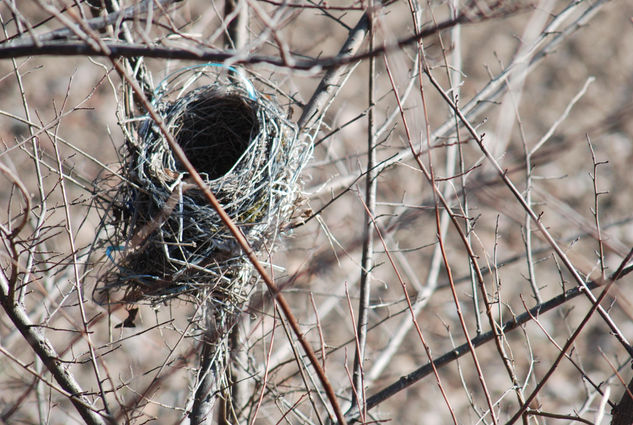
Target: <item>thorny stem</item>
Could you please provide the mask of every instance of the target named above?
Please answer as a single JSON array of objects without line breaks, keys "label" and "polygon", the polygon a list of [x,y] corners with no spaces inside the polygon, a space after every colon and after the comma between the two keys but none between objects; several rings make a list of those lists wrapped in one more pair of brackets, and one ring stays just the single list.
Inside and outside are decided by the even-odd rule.
[{"label": "thorny stem", "polygon": [[606,161],[598,162],[589,136],[587,136],[587,141],[591,154],[593,166],[593,171],[591,174],[593,184],[594,196],[594,204],[593,213],[596,227],[597,239],[599,251],[599,259],[601,275],[602,279],[605,279],[605,269],[606,271],[605,263],[603,238],[602,237],[600,221],[599,200],[599,196],[606,193],[598,191],[598,167],[606,163]]},{"label": "thorny stem", "polygon": [[[540,220],[540,216],[535,213],[526,202],[523,197],[485,145],[482,138],[461,111],[452,101],[429,71],[425,69],[425,73],[438,92],[457,114],[464,125],[473,137],[482,152],[494,167],[502,180],[522,207],[529,215],[543,237],[555,252],[573,277],[576,282],[576,284],[584,288],[584,292],[589,300],[595,304],[596,298],[587,287],[586,283],[580,275],[578,271],[571,261]],[[613,321],[603,307],[598,305],[597,309],[603,319],[613,332],[616,337],[621,344],[629,353],[633,353],[632,347],[622,332]]]},{"label": "thorny stem", "polygon": [[[433,360],[410,373],[401,377],[395,382],[376,393],[367,399],[367,409],[370,410],[396,394],[414,384],[444,366],[467,354],[471,345],[476,348],[486,343],[497,339],[497,330],[491,330],[476,336],[469,341],[437,357]],[[583,294],[586,290],[581,287],[574,287],[561,294],[533,307],[528,311],[512,318],[498,326],[506,333],[516,330],[536,316],[544,314],[558,307]],[[616,276],[622,277],[631,270],[625,266],[629,259],[625,259],[618,270],[623,270],[618,274],[611,277],[616,280]],[[355,422],[358,417],[358,411],[354,410],[347,413],[347,417],[350,422]],[[590,281],[587,285],[590,290],[600,287],[602,282]]]},{"label": "thorny stem", "polygon": [[[64,178],[62,161],[57,140],[57,135],[61,121],[60,116],[52,139],[59,176],[59,184],[63,201],[63,205],[65,218],[65,232],[68,238],[68,242],[72,258],[74,284],[77,296],[77,301],[81,317],[81,321],[83,326],[83,334],[87,344],[91,359],[91,363],[99,389],[103,404],[108,416],[112,416],[105,394],[103,384],[96,354],[91,335],[88,328],[88,319],[84,303],[84,295],[83,280],[80,276],[78,262],[77,251],[75,245],[75,237],[71,218],[70,203],[66,187],[66,182]],[[69,93],[67,93],[59,113],[63,112]],[[71,82],[69,82],[68,89],[69,91]]]},{"label": "thorny stem", "polygon": [[[419,155],[415,151],[411,134],[400,100],[396,91],[396,101],[400,110],[409,147],[419,168],[432,186],[433,200],[438,243],[453,297],[456,312],[464,335],[469,342],[470,338],[468,328],[467,328],[456,291],[451,268],[445,251],[444,238],[442,234],[442,223],[438,199],[445,204],[446,211],[450,211],[447,207],[443,196],[436,182],[431,151],[431,128],[421,72],[418,76],[420,94],[423,108],[426,138],[428,169],[423,163]],[[489,410],[492,421],[496,425],[497,421],[493,403],[478,359],[474,347],[470,346],[470,352]],[[410,10],[412,15],[415,31],[418,32],[421,28],[414,3],[409,0]],[[420,53],[418,57],[419,65],[421,70],[426,70],[426,59],[424,55],[424,47],[420,38],[418,45]],[[395,85],[385,55],[385,63],[391,84],[395,90]],[[463,232],[458,225],[458,231],[463,238]],[[454,422],[456,417],[449,405]],[[454,216],[449,213],[449,217],[454,220]]]},{"label": "thorny stem", "polygon": [[[410,149],[414,150],[411,136],[399,94],[389,66],[388,58],[385,55],[384,61],[389,79],[401,117],[409,145]],[[437,370],[433,367],[433,372],[436,379],[437,386],[441,393],[443,399],[446,404],[454,424],[458,424],[457,418],[442,384],[441,379]],[[421,330],[417,324],[416,313],[407,296],[408,305],[412,318],[414,324],[427,356],[431,361],[432,357],[430,349],[423,337]],[[415,156],[425,174],[426,178],[432,181],[432,177],[427,172],[426,168],[421,163],[418,155]],[[439,209],[435,208],[437,223],[438,236],[441,235],[441,225],[437,214]],[[428,123],[428,116],[425,115],[426,127],[427,133],[430,129]],[[422,96],[424,96],[421,83],[419,87]],[[433,180],[432,187],[437,188]],[[425,114],[428,109],[424,108]],[[418,61],[422,62],[421,57]],[[436,196],[434,191],[434,197]],[[438,239],[441,240],[440,236]]]},{"label": "thorny stem", "polygon": [[[575,2],[570,4],[553,18],[544,31],[545,36],[534,43],[524,57],[515,59],[528,62],[528,66],[525,72],[529,72],[535,68],[557,48],[568,37],[576,31],[586,25],[609,0],[598,0],[579,13],[581,14],[563,28],[562,23],[571,15],[575,13],[580,6],[586,4]],[[506,90],[505,82],[518,65],[515,60],[507,66],[493,78],[473,97],[467,103],[460,107],[462,115],[470,118],[479,117],[487,111]],[[413,154],[410,149],[406,148],[379,163],[376,168],[378,173],[394,165],[412,158]],[[454,130],[454,116],[438,127],[432,135],[434,141],[451,135]],[[358,176],[350,176],[349,180],[341,179],[338,185],[327,185],[328,191],[348,185],[349,182],[359,180]]]},{"label": "thorny stem", "polygon": [[[363,413],[366,400],[363,366],[365,354],[371,287],[371,274],[373,266],[374,237],[373,226],[370,217],[374,215],[376,203],[377,175],[375,171],[376,155],[376,145],[374,112],[375,98],[375,58],[371,57],[369,61],[368,94],[368,137],[367,142],[368,146],[365,182],[365,203],[367,210],[363,224],[363,239],[359,296],[359,305],[357,326],[358,346],[355,352],[353,371],[353,385],[358,398],[352,397],[351,409],[358,405]],[[373,50],[375,36],[373,28],[373,0],[371,0],[368,7],[369,21],[369,49]],[[362,417],[366,417],[364,412]]]},{"label": "thorny stem", "polygon": [[[27,126],[31,140],[31,146],[39,193],[39,216],[36,223],[33,226],[35,230],[33,236],[33,240],[38,240],[47,212],[47,198],[44,192],[43,180],[40,161],[41,161],[38,143],[38,138],[35,137],[34,126],[30,124]],[[10,58],[20,93],[22,103],[24,110],[24,117],[30,123],[31,117],[21,74],[15,58]],[[25,270],[27,271],[23,279],[23,283],[22,287],[25,289],[30,279],[30,272],[34,259],[34,252],[29,250],[26,261]],[[1,15],[0,20],[5,38],[8,38],[8,33],[4,22]],[[18,25],[18,32],[23,33],[19,20],[15,20]],[[23,302],[24,291],[20,291],[20,301]]]},{"label": "thorny stem", "polygon": [[[462,211],[465,218],[464,223],[464,229],[469,245],[471,242],[471,222],[469,218],[469,203],[466,188],[467,173],[465,167],[462,146],[462,141],[459,130],[459,118],[451,111],[454,122],[455,144],[447,147],[446,154],[446,176],[454,175],[459,162],[459,178],[462,191]],[[447,50],[440,36],[439,37],[445,64],[452,97],[458,103],[461,91],[462,69],[462,52],[461,25],[456,25],[451,30],[452,51],[450,64],[446,56]],[[473,308],[476,324],[476,331],[479,335],[482,331],[482,325],[476,275],[473,262],[470,257],[468,261],[472,294]],[[457,17],[461,0],[450,0],[449,6],[451,17]],[[442,210],[442,227],[446,229],[449,218],[447,210]],[[448,192],[451,188],[449,184],[445,190],[445,196],[448,196]],[[435,251],[439,253],[439,245]],[[436,17],[433,15],[434,23]]]},{"label": "thorny stem", "polygon": [[[500,140],[504,147],[509,141],[516,120],[521,132],[525,154],[525,181],[525,198],[528,205],[532,206],[533,179],[532,170],[532,158],[525,139],[518,109],[518,105],[523,94],[527,74],[525,70],[529,64],[520,61],[517,68],[508,80],[508,90],[503,100],[497,127]],[[532,41],[538,37],[542,32],[554,3],[547,0],[541,0],[528,22],[521,37],[522,43],[515,57],[522,57],[527,51]],[[524,241],[528,274],[527,279],[532,289],[533,295],[537,304],[542,302],[536,273],[534,265],[532,239],[532,226],[531,219],[527,213],[524,218]]]},{"label": "thorny stem", "polygon": [[[536,387],[530,395],[526,398],[525,402],[519,409],[511,419],[506,422],[506,425],[513,424],[530,406],[532,402],[556,370],[560,362],[567,356],[567,352],[574,343],[579,335],[584,329],[586,324],[593,316],[596,311],[600,308],[600,304],[608,294],[610,288],[621,276],[624,270],[625,266],[633,256],[633,248],[621,263],[620,267],[614,273],[603,288],[601,293],[593,303],[591,307],[573,333],[561,349],[559,354],[546,373],[540,378]],[[585,293],[590,291],[585,284]]]}]

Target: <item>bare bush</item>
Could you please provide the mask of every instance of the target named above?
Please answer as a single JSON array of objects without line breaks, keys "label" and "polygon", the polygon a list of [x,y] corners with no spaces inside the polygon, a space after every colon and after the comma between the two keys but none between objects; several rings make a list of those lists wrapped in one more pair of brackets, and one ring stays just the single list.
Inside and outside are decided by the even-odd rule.
[{"label": "bare bush", "polygon": [[[516,423],[633,423],[631,405],[632,305],[629,287],[633,238],[633,167],[631,18],[633,5],[609,0],[426,2],[227,0],[225,4],[195,0],[1,1],[0,122],[2,191],[0,302],[0,416],[5,423],[224,423]],[[257,282],[235,325],[219,336],[227,349],[211,350],[213,306],[200,293],[106,301],[91,295],[107,281],[104,271],[119,266],[97,230],[114,220],[111,194],[129,175],[121,148],[149,119],[203,201],[215,210]],[[300,139],[314,145],[313,158],[302,174],[303,193],[281,235],[251,248],[239,218],[225,212],[188,157],[152,102],[160,82],[176,70],[210,61],[246,80],[297,125]],[[148,283],[135,281],[130,290]]]}]

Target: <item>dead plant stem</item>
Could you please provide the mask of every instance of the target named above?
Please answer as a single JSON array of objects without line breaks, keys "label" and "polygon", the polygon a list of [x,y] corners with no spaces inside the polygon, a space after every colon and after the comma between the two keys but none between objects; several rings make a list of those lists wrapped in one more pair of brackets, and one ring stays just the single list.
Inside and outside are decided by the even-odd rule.
[{"label": "dead plant stem", "polygon": [[[368,60],[369,71],[368,80],[368,122],[367,143],[368,147],[365,180],[365,203],[367,210],[363,224],[363,239],[359,293],[357,329],[358,343],[355,353],[353,371],[353,385],[358,398],[352,397],[352,408],[357,404],[363,413],[360,417],[366,417],[365,404],[366,397],[363,366],[364,362],[367,336],[368,317],[371,291],[371,274],[373,266],[374,236],[372,221],[369,217],[375,215],[377,182],[377,176],[375,172],[376,154],[376,146],[374,109],[375,101],[375,57]],[[375,37],[373,26],[373,0],[371,0],[368,7],[369,21],[369,48],[373,50]]]}]

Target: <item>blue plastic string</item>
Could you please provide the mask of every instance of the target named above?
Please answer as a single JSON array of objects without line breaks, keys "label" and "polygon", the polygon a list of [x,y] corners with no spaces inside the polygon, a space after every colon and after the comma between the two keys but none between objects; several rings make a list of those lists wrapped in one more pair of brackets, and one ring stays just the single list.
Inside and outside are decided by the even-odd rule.
[{"label": "blue plastic string", "polygon": [[[118,246],[108,246],[106,249],[105,254],[108,258],[115,266],[121,270],[124,270],[117,263],[113,257],[112,254],[113,251],[124,251],[126,246],[120,245]],[[125,276],[122,280],[137,280],[146,285],[148,284],[142,280],[144,278],[154,280],[158,280],[158,277],[152,275],[140,274],[135,275]]]},{"label": "blue plastic string", "polygon": [[234,67],[229,65],[225,65],[221,63],[210,62],[208,63],[188,66],[180,69],[171,73],[162,80],[154,91],[154,97],[158,96],[158,94],[165,86],[167,81],[174,75],[188,70],[206,67],[218,67],[227,69],[233,72],[239,76],[242,81],[250,99],[256,101],[257,99],[257,94],[255,89],[251,82],[240,72]]},{"label": "blue plastic string", "polygon": [[118,245],[120,246],[108,246],[105,253],[109,260],[118,267],[118,266],[112,255],[113,250],[114,251],[124,251],[125,249],[126,248],[122,245]]}]

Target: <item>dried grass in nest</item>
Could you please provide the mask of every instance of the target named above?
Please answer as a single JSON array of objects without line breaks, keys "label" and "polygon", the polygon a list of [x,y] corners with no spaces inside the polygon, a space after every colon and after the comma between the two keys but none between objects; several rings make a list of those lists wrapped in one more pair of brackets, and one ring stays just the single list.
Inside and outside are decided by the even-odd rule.
[{"label": "dried grass in nest", "polygon": [[[156,302],[175,297],[212,300],[216,308],[232,311],[247,299],[254,281],[251,267],[237,243],[216,212],[203,197],[201,191],[189,181],[189,175],[175,157],[156,124],[147,118],[139,125],[136,137],[129,137],[126,143],[122,171],[124,180],[114,188],[113,200],[104,221],[102,243],[112,262],[111,270],[103,276],[94,296],[101,301],[116,299],[115,292],[124,294],[117,299],[127,302],[151,301]],[[157,102],[156,109],[192,163],[255,250],[273,245],[280,230],[292,215],[299,191],[298,176],[311,154],[311,142],[298,137],[296,126],[286,120],[283,113],[273,102],[233,84],[214,83],[190,91],[171,102]]]}]

